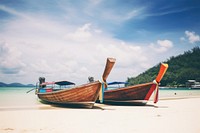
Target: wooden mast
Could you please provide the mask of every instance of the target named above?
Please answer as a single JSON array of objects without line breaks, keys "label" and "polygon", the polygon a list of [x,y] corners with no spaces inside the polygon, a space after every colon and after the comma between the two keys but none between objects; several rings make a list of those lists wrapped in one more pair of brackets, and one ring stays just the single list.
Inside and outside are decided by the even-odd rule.
[{"label": "wooden mast", "polygon": [[103,81],[102,82],[101,89],[99,93],[99,99],[101,103],[103,103],[104,95],[104,88],[107,88],[107,85],[106,80],[112,69],[115,63],[116,59],[114,58],[107,58],[107,60],[103,75],[102,74],[102,79]]}]

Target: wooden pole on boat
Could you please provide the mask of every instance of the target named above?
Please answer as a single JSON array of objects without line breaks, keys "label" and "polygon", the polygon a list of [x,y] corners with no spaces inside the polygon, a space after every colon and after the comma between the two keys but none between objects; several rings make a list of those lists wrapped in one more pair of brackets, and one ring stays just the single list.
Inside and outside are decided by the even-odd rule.
[{"label": "wooden pole on boat", "polygon": [[152,94],[154,90],[155,92],[154,99],[154,103],[157,103],[158,101],[158,99],[159,87],[158,88],[159,83],[163,77],[168,67],[168,64],[165,64],[161,63],[160,69],[158,74],[156,78],[153,82],[153,84],[150,89],[146,96],[145,95],[145,100],[149,100],[149,99]]},{"label": "wooden pole on boat", "polygon": [[158,74],[156,78],[156,82],[159,83],[163,77],[166,72],[168,68],[168,64],[161,63],[160,69]]},{"label": "wooden pole on boat", "polygon": [[112,69],[115,63],[116,59],[114,58],[107,58],[106,66],[105,67],[104,72],[102,76],[103,81],[106,82],[106,80]]},{"label": "wooden pole on boat", "polygon": [[158,102],[159,88],[159,84],[161,80],[166,72],[168,68],[168,64],[161,63],[160,69],[158,74],[155,80],[156,80],[155,96],[154,97],[154,103],[157,103]]},{"label": "wooden pole on boat", "polygon": [[102,74],[102,79],[103,81],[102,82],[101,89],[99,93],[99,99],[101,103],[103,103],[104,95],[104,89],[107,88],[106,80],[112,69],[115,63],[116,59],[114,58],[107,58],[107,60],[103,75]]}]

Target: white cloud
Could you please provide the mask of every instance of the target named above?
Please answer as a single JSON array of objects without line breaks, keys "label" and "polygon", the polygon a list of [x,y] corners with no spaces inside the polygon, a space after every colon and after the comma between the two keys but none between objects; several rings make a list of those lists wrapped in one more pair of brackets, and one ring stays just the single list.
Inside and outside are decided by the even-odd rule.
[{"label": "white cloud", "polygon": [[143,15],[143,17],[148,17],[161,16],[167,15],[170,14],[179,13],[192,9],[190,8],[184,8],[180,9],[166,9],[159,12],[153,13],[148,13]]},{"label": "white cloud", "polygon": [[127,13],[123,16],[120,16],[124,19],[122,20],[128,20],[138,16],[139,15],[143,13],[141,12],[143,12],[145,8],[143,7],[139,7],[141,8],[135,9]]},{"label": "white cloud", "polygon": [[101,0],[89,0],[89,4],[90,3],[93,5],[97,5],[103,1]]},{"label": "white cloud", "polygon": [[[43,76],[47,77],[47,80],[61,80],[65,79],[80,83],[87,82],[87,76],[94,76],[96,80],[100,78],[104,68],[106,57],[115,57],[117,61],[114,69],[110,76],[110,79],[117,80],[125,80],[129,76],[135,75],[147,68],[148,65],[153,65],[152,62],[148,62],[145,54],[143,53],[145,48],[139,46],[134,44],[128,44],[119,40],[115,39],[111,37],[107,34],[103,32],[96,32],[97,28],[96,30],[91,24],[85,24],[73,30],[68,30],[62,27],[69,27],[56,22],[53,23],[46,20],[44,21],[40,20],[41,23],[40,26],[34,24],[37,20],[31,19],[35,21],[28,22],[24,19],[13,21],[8,24],[3,34],[0,32],[0,37],[5,39],[8,43],[7,49],[8,47],[10,49],[15,47],[20,54],[18,56],[16,52],[11,52],[8,54],[15,54],[15,58],[5,59],[3,60],[7,64],[6,68],[21,68],[24,72],[24,78],[25,78],[22,82],[35,82],[39,76]],[[12,31],[13,27],[15,29],[13,33]],[[48,32],[45,31],[45,26],[46,28]],[[38,28],[42,26],[42,29]],[[14,59],[16,63],[13,62]],[[9,67],[9,65],[13,67]]]},{"label": "white cloud", "polygon": [[103,18],[108,21],[109,21],[114,24],[118,24],[122,22],[124,22],[128,20],[133,19],[137,17],[141,17],[139,16],[143,13],[141,12],[144,12],[145,8],[140,7],[140,8],[133,9],[128,11],[126,10],[119,10],[121,11],[117,10],[109,10],[107,9],[105,13],[104,11],[101,15],[101,18]]},{"label": "white cloud", "polygon": [[7,12],[13,15],[14,15],[25,18],[29,18],[29,17],[21,13],[14,10],[3,5],[0,5],[0,10]]},{"label": "white cloud", "polygon": [[88,41],[88,38],[89,40],[92,36],[90,29],[91,24],[89,23],[86,24],[79,28],[74,32],[72,33],[68,33],[66,36],[65,34],[65,38],[73,41],[83,42],[84,41]]},{"label": "white cloud", "polygon": [[151,48],[156,51],[156,52],[161,53],[168,51],[169,49],[173,47],[173,42],[169,40],[157,40],[157,44],[152,43],[148,46]]},{"label": "white cloud", "polygon": [[[0,58],[1,62],[0,66],[1,72],[0,80],[5,82],[11,80],[5,75],[9,72],[17,74],[23,73],[23,78],[19,79],[17,75],[12,77],[12,82],[33,83],[41,76],[47,77],[47,81],[66,80],[70,80],[74,82],[83,83],[87,82],[87,76],[93,76],[97,79],[100,79],[105,65],[105,61],[107,57],[115,57],[117,61],[115,66],[109,77],[109,80],[126,80],[128,76],[134,76],[152,66],[159,61],[153,60],[156,54],[148,54],[148,47],[138,45],[138,44],[124,42],[114,38],[100,28],[93,25],[92,22],[88,22],[81,25],[78,25],[51,19],[45,16],[34,14],[20,14],[15,11],[10,13],[17,14],[18,17],[6,23],[4,28],[0,33],[0,38],[3,38],[7,42],[1,44],[1,56]],[[158,40],[157,45],[151,46],[160,52],[168,51],[174,44],[168,40]],[[129,14],[129,18],[135,13],[133,12]],[[6,73],[5,69],[7,69],[7,73]],[[157,48],[158,45],[159,51]]]},{"label": "white cloud", "polygon": [[186,41],[186,40],[183,36],[182,38],[181,36],[180,41]]},{"label": "white cloud", "polygon": [[185,31],[186,36],[188,39],[191,44],[192,42],[192,44],[200,41],[200,36],[196,34],[194,33],[196,32],[191,31],[193,32],[187,31]]},{"label": "white cloud", "polygon": [[0,41],[0,71],[5,74],[16,74],[20,73],[21,70],[26,66],[21,60],[21,52],[17,49],[14,47],[9,47],[8,44],[3,41]]}]

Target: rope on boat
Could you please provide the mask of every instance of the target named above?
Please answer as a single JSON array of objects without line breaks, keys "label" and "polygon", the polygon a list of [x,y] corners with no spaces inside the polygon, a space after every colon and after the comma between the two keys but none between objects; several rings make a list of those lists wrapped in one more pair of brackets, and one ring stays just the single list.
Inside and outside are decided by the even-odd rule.
[{"label": "rope on boat", "polygon": [[157,85],[156,86],[156,87],[154,91],[154,103],[157,103],[158,102],[158,98],[159,88],[158,89],[159,83],[155,80],[153,80],[153,84]]},{"label": "rope on boat", "polygon": [[155,80],[153,80],[153,83],[157,85],[160,84]]},{"label": "rope on boat", "polygon": [[101,81],[100,79],[99,81],[101,84],[99,95],[100,104],[101,103],[103,103],[104,99],[104,92],[105,88],[107,85],[107,84],[103,79],[103,77]]}]

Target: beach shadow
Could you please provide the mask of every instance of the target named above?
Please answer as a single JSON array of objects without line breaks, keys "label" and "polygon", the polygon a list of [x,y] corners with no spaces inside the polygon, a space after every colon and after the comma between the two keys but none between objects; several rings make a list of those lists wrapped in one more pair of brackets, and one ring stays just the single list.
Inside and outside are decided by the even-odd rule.
[{"label": "beach shadow", "polygon": [[[99,103],[95,103],[95,106],[94,104],[93,109],[106,110],[117,110],[114,108],[107,108],[112,106],[112,105],[101,104]],[[113,106],[113,107],[114,107],[115,106]]]},{"label": "beach shadow", "polygon": [[132,103],[128,102],[129,103],[123,102],[119,103],[121,102],[113,102],[115,103],[110,102],[108,103],[104,103],[104,105],[113,106],[125,106],[140,107],[145,107],[160,108],[169,108],[166,106],[160,106],[152,104],[142,103],[134,103],[136,102]]},{"label": "beach shadow", "polygon": [[[89,109],[104,110],[116,110],[112,108],[107,108],[105,107],[112,106],[110,107],[119,106],[129,106],[138,107],[136,106],[141,107],[146,107],[161,108],[169,108],[166,106],[159,106],[152,104],[143,103],[137,102],[139,103],[133,102],[134,103],[128,102],[107,102],[102,104],[98,103],[95,103],[93,107],[90,107],[92,106],[85,104],[87,105],[79,104],[65,104],[51,103],[44,101],[39,101],[42,103],[48,105],[49,105],[53,108],[46,108],[49,109],[56,108],[71,109]],[[45,108],[40,108],[43,109]]]},{"label": "beach shadow", "polygon": [[98,106],[95,105],[95,107],[94,105],[92,109],[104,110],[108,110],[108,109]]},{"label": "beach shadow", "polygon": [[138,102],[104,102],[103,104],[111,106],[146,106],[146,103]]},{"label": "beach shadow", "polygon": [[147,104],[146,103],[145,107],[149,107],[158,108],[158,106],[157,105]]},{"label": "beach shadow", "polygon": [[168,106],[161,106],[154,104],[146,104],[145,106],[156,108],[168,108]]},{"label": "beach shadow", "polygon": [[105,108],[98,106],[94,105],[94,106],[89,105],[91,104],[83,104],[85,105],[81,104],[63,104],[55,103],[51,103],[44,101],[41,100],[40,102],[44,104],[49,105],[53,107],[67,109],[94,109],[105,110]]},{"label": "beach shadow", "polygon": [[75,109],[93,109],[88,105],[83,105],[79,104],[81,105],[75,104],[76,105],[70,104],[51,104],[51,106],[60,108],[64,108],[68,109],[66,108]]},{"label": "beach shadow", "polygon": [[155,106],[155,108],[170,108],[167,106]]},{"label": "beach shadow", "polygon": [[[78,105],[74,105],[70,104],[68,105],[64,105],[60,104],[62,105],[56,104],[55,105],[51,105],[51,106],[56,107],[68,109],[81,109],[90,110],[88,109],[92,110],[90,109],[95,110],[116,110],[114,109],[106,108],[106,106],[102,104],[100,105],[95,105],[91,108],[90,106]],[[103,106],[105,107],[102,107]]]}]

